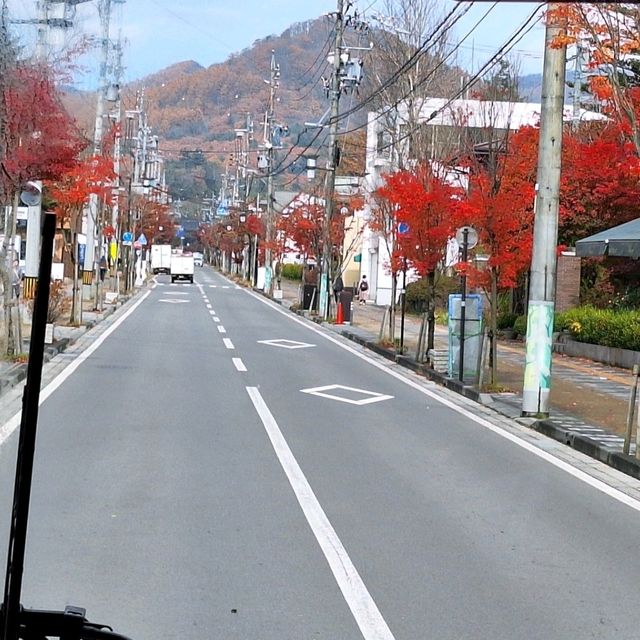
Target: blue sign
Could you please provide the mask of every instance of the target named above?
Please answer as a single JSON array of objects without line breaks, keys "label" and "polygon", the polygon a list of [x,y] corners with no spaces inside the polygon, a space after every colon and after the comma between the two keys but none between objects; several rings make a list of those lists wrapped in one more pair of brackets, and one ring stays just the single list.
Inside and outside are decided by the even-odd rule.
[{"label": "blue sign", "polygon": [[398,233],[403,234],[405,234],[409,232],[410,228],[408,223],[404,222],[400,222],[398,225]]},{"label": "blue sign", "polygon": [[128,245],[132,244],[133,240],[133,233],[131,232],[124,232],[122,236],[122,240],[124,244],[128,244]]},{"label": "blue sign", "polygon": [[136,241],[141,244],[140,245],[144,246],[148,244],[148,242],[146,236],[145,237],[144,233],[141,233]]},{"label": "blue sign", "polygon": [[220,217],[223,217],[229,215],[229,213],[228,209],[225,205],[221,204],[217,207],[216,211],[216,215]]},{"label": "blue sign", "polygon": [[183,227],[181,225],[176,231],[176,237],[183,239],[184,239],[185,235],[185,232]]}]

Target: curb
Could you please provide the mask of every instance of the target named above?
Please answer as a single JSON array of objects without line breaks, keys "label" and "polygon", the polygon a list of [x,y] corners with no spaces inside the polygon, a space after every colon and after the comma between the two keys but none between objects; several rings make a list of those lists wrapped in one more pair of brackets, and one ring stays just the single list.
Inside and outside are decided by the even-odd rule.
[{"label": "curb", "polygon": [[[79,338],[106,318],[113,314],[116,310],[130,299],[129,296],[104,310],[100,318],[91,320],[76,328],[76,335],[62,338],[56,340],[50,345],[45,345],[43,357],[43,364],[48,362],[74,344]],[[0,378],[0,397],[26,379],[28,364],[27,362],[13,364]]]},{"label": "curb", "polygon": [[[627,475],[640,479],[640,461],[632,457],[618,452],[610,451],[596,442],[580,434],[575,433],[563,427],[551,419],[536,419],[531,422],[518,422],[557,441],[562,443]],[[390,360],[413,371],[442,386],[492,409],[501,415],[514,419],[496,407],[491,407],[491,401],[487,402],[487,397],[476,389],[435,371],[424,365],[416,362],[405,356],[398,355],[394,352],[347,330],[342,330],[341,335]]]},{"label": "curb", "polygon": [[[618,452],[610,451],[596,442],[580,434],[570,431],[551,419],[529,419],[525,421],[516,419],[519,424],[530,428],[636,479],[640,479],[640,461]],[[493,400],[492,396],[479,392],[479,390],[448,377],[406,356],[401,355],[347,329],[343,329],[337,333],[379,355],[421,375],[435,383],[491,409],[500,415],[513,419],[513,415],[500,411],[498,407],[492,406]],[[298,309],[293,311],[281,300],[275,301],[295,314],[320,325],[324,324],[320,318],[311,316],[305,311]],[[262,290],[254,288],[254,291],[271,300]]]}]

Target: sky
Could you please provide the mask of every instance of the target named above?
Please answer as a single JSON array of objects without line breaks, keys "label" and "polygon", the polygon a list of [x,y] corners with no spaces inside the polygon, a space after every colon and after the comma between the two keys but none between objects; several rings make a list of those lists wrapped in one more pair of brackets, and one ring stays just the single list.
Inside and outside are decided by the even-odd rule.
[{"label": "sky", "polygon": [[[120,33],[124,41],[124,82],[135,80],[178,62],[193,60],[204,66],[222,62],[232,54],[251,46],[253,42],[272,34],[279,34],[294,23],[318,17],[336,9],[336,0],[190,0],[186,2],[171,0],[127,0],[123,3],[112,0],[114,9],[111,24],[111,36],[115,41]],[[477,2],[456,26],[452,39],[455,43],[464,37],[489,9],[489,14],[464,41],[457,52],[457,63],[470,71],[475,71],[502,46],[538,5],[534,3],[501,3]],[[522,74],[541,72],[544,29],[538,24],[516,45],[514,54],[518,59]],[[57,41],[78,39],[81,34],[98,36],[99,24],[96,0],[92,0],[78,6],[73,30],[65,36],[58,32]],[[85,75],[78,75],[76,83],[79,88],[94,89],[98,65],[97,46],[82,58]],[[36,17],[36,0],[9,0],[10,18],[17,21]],[[355,0],[354,7],[364,16],[383,15],[387,0]],[[16,24],[12,28],[28,49],[35,39],[35,29],[32,25]],[[455,5],[454,0],[440,0],[445,12]]]}]

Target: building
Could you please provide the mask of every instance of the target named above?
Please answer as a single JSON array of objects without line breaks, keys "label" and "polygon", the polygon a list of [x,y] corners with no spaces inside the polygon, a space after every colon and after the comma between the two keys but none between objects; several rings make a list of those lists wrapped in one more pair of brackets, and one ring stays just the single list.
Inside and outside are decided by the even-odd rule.
[{"label": "building", "polygon": [[[541,107],[539,103],[518,103],[438,98],[427,98],[411,119],[406,102],[393,111],[369,112],[368,117],[366,151],[366,170],[364,188],[366,201],[364,215],[365,222],[371,218],[372,195],[383,183],[383,176],[415,162],[418,154],[429,159],[435,164],[455,160],[460,151],[472,148],[477,154],[482,154],[491,142],[502,138],[502,134],[525,127],[539,125]],[[391,303],[391,275],[388,268],[391,250],[387,239],[372,230],[365,224],[362,237],[361,273],[366,275],[370,283],[370,298],[377,304],[386,305]],[[573,106],[564,105],[564,120],[581,122],[607,119],[601,114],[581,109],[578,117],[574,119]],[[464,185],[464,176],[458,171],[445,172],[445,179]],[[420,141],[419,150],[411,141],[416,139]]]}]

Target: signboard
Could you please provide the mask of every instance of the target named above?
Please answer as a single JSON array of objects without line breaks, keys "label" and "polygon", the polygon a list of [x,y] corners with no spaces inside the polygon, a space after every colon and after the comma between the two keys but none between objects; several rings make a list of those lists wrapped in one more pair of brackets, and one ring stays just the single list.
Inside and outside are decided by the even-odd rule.
[{"label": "signboard", "polygon": [[141,246],[146,246],[148,243],[146,236],[145,237],[144,233],[141,233],[138,238],[137,241]]},{"label": "signboard", "polygon": [[398,233],[403,234],[405,234],[409,232],[410,228],[408,223],[404,222],[400,222],[398,225]]},{"label": "signboard", "polygon": [[354,255],[354,262],[357,263],[361,263],[362,258],[362,254],[361,253]]},{"label": "signboard", "polygon": [[126,246],[131,246],[133,242],[133,233],[131,232],[124,232],[122,236],[122,244]]}]

